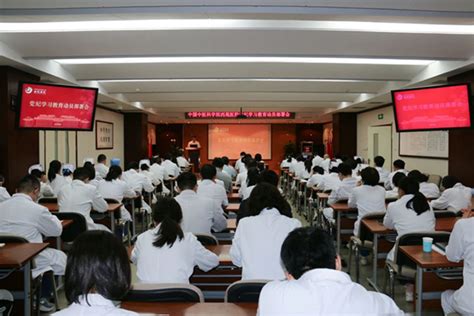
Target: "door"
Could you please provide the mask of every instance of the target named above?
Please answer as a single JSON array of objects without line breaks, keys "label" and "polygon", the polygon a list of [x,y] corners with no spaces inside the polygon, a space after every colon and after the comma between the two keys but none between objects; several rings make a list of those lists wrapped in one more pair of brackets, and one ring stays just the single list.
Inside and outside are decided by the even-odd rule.
[{"label": "door", "polygon": [[385,162],[384,167],[387,171],[391,169],[392,157],[392,125],[385,125],[383,126],[372,126],[368,128],[368,154],[367,158],[369,159],[371,166],[373,161],[374,157],[379,155],[385,158]]}]

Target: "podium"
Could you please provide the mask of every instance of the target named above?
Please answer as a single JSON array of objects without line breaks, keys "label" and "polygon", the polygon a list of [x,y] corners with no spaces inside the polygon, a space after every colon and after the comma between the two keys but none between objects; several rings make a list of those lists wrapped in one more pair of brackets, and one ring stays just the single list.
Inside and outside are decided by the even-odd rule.
[{"label": "podium", "polygon": [[200,168],[199,162],[200,158],[200,148],[191,147],[187,147],[186,150],[187,150],[189,159],[190,159],[190,163],[193,164],[194,169],[193,172],[199,172]]}]

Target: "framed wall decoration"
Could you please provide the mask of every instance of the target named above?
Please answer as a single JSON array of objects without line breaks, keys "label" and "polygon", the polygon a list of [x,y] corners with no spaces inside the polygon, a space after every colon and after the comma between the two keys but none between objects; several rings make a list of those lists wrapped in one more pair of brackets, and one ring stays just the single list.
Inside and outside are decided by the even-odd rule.
[{"label": "framed wall decoration", "polygon": [[111,122],[102,121],[96,120],[95,133],[96,131],[96,149],[113,149],[114,140],[113,137],[113,123]]}]

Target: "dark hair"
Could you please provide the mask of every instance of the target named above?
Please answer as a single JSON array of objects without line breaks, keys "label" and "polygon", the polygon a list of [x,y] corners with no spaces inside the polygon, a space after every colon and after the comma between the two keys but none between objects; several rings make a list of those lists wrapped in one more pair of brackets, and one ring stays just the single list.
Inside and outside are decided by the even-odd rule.
[{"label": "dark hair", "polygon": [[[323,175],[324,173],[324,169],[322,167],[318,166],[315,166],[311,169],[313,170],[313,174],[317,174],[316,173]],[[334,167],[334,168],[338,169],[335,167]]]},{"label": "dark hair", "polygon": [[84,163],[84,168],[86,168],[88,170],[89,174],[89,178],[90,180],[95,179],[96,175],[96,172],[94,167],[92,163],[88,161]]},{"label": "dark hair", "polygon": [[126,170],[134,169],[137,170],[139,169],[139,165],[138,162],[134,161],[130,161],[132,162],[128,163]]},{"label": "dark hair", "polygon": [[358,165],[357,161],[352,158],[350,158],[345,161],[342,163],[348,165],[352,170],[356,169]]},{"label": "dark hair", "polygon": [[336,252],[332,237],[324,230],[314,227],[305,227],[303,228],[298,228],[289,233],[282,245],[281,252],[281,259],[286,270],[290,274],[297,280],[306,272],[315,269],[335,269]]},{"label": "dark hair", "polygon": [[212,165],[208,164],[206,164],[202,166],[200,172],[201,175],[203,180],[211,180],[216,176],[217,172],[216,167]]},{"label": "dark hair", "polygon": [[66,297],[69,303],[78,303],[80,296],[94,292],[110,300],[120,300],[126,295],[131,286],[131,273],[129,260],[127,252],[121,241],[111,233],[103,230],[90,230],[81,234],[76,238],[72,247],[68,255],[65,276],[65,291]]},{"label": "dark hair", "polygon": [[217,168],[222,169],[224,167],[224,163],[223,158],[215,157],[217,158],[214,158],[212,162],[213,166],[215,166]]},{"label": "dark hair", "polygon": [[255,160],[258,162],[262,161],[262,155],[260,153],[256,153],[255,156]]},{"label": "dark hair", "polygon": [[163,155],[163,159],[166,160],[172,160],[172,155],[170,153],[166,153]]},{"label": "dark hair", "polygon": [[240,156],[245,156],[246,154],[246,152],[242,151],[240,154]]},{"label": "dark hair", "polygon": [[40,189],[40,182],[37,177],[36,177],[32,175],[27,175],[21,179],[19,183],[17,188],[18,192],[23,193],[30,193],[37,189]]},{"label": "dark hair", "polygon": [[179,175],[177,179],[177,184],[180,190],[193,190],[197,184],[197,179],[195,175],[193,173],[189,172],[184,172]]},{"label": "dark hair", "polygon": [[339,171],[339,167],[333,166],[335,167],[331,167],[329,171],[331,173],[338,173]]},{"label": "dark hair", "polygon": [[140,169],[143,171],[149,170],[151,168],[147,165],[149,164],[144,163],[140,165]]},{"label": "dark hair", "polygon": [[399,187],[400,181],[406,177],[406,175],[402,172],[397,172],[393,175],[392,180],[392,182],[395,187]]},{"label": "dark hair", "polygon": [[150,163],[153,165],[154,163],[161,164],[161,158],[158,156],[154,156],[150,159]]},{"label": "dark hair", "polygon": [[398,169],[404,169],[405,167],[405,162],[402,160],[398,159],[393,162],[393,166],[397,168]]},{"label": "dark hair", "polygon": [[222,159],[222,160],[224,164],[224,165],[228,165],[229,163],[229,158],[227,156],[223,156]]},{"label": "dark hair", "polygon": [[5,177],[4,176],[0,174],[0,182],[4,182],[5,181]]},{"label": "dark hair", "polygon": [[[37,178],[37,179],[41,179],[42,175],[45,173],[38,169],[34,169],[30,172],[30,176],[31,175]],[[1,175],[0,178],[0,183],[2,179],[1,180]]]},{"label": "dark hair", "polygon": [[305,160],[305,159],[302,155],[298,155],[296,159],[298,162],[304,162]]},{"label": "dark hair", "polygon": [[122,170],[120,166],[116,165],[112,165],[109,169],[109,170],[105,178],[106,181],[110,181],[118,179],[122,174]]},{"label": "dark hair", "polygon": [[48,174],[48,179],[51,183],[55,178],[56,176],[61,170],[61,162],[57,160],[54,160],[49,163]]},{"label": "dark hair", "polygon": [[361,171],[361,177],[364,184],[367,185],[374,186],[378,184],[380,180],[380,177],[378,172],[375,168],[371,167],[367,167],[362,170]]},{"label": "dark hair", "polygon": [[99,154],[97,158],[97,162],[100,163],[101,163],[106,160],[106,155],[102,154]]},{"label": "dark hair", "polygon": [[252,191],[249,198],[249,210],[251,215],[254,216],[260,214],[261,211],[268,208],[277,208],[283,216],[282,212],[285,208],[285,200],[277,188],[277,187],[268,183],[258,183]]},{"label": "dark hair", "polygon": [[383,167],[385,161],[384,157],[380,156],[376,156],[374,159],[374,162],[377,167]]},{"label": "dark hair", "polygon": [[268,183],[276,187],[278,186],[279,178],[277,174],[272,170],[264,170],[259,174],[258,183]]},{"label": "dark hair", "polygon": [[312,165],[312,161],[311,160],[307,160],[304,162],[306,171],[309,173],[311,172]]},{"label": "dark hair", "polygon": [[347,176],[352,175],[352,170],[351,166],[345,163],[341,163],[338,167],[338,173],[339,173],[344,176]]},{"label": "dark hair", "polygon": [[258,165],[257,161],[253,159],[251,157],[247,159],[245,159],[244,163],[246,168],[248,169],[253,167],[257,167]]},{"label": "dark hair", "polygon": [[287,162],[290,163],[291,162],[293,158],[291,154],[287,156]]},{"label": "dark hair", "polygon": [[418,170],[413,170],[408,173],[408,177],[410,177],[414,179],[419,183],[425,182],[428,180],[428,176],[422,173]]},{"label": "dark hair", "polygon": [[460,182],[458,178],[454,176],[445,176],[442,180],[442,186],[446,189],[448,189],[454,187],[455,184]]},{"label": "dark hair", "polygon": [[174,199],[170,197],[159,197],[153,209],[152,216],[154,222],[161,225],[156,235],[157,237],[153,243],[154,246],[160,248],[167,244],[171,248],[176,240],[176,239],[183,240],[184,234],[180,226],[183,217],[181,208],[178,202]]},{"label": "dark hair", "polygon": [[253,168],[248,169],[247,174],[247,186],[252,186],[257,184],[258,182],[260,172],[257,168],[251,167]]},{"label": "dark hair", "polygon": [[84,181],[87,179],[91,180],[90,176],[90,172],[87,168],[83,167],[78,167],[80,168],[76,168],[73,174],[73,179],[75,180],[79,180]]},{"label": "dark hair", "polygon": [[415,211],[419,215],[431,209],[426,198],[419,190],[419,184],[414,178],[406,177],[401,180],[399,184],[399,188],[406,194],[412,194],[415,196],[407,202],[406,207]]}]

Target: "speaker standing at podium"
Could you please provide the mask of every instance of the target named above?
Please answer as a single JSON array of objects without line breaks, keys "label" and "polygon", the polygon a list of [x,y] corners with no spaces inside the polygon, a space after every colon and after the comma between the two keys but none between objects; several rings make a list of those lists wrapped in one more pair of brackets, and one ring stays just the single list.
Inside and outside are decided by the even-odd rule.
[{"label": "speaker standing at podium", "polygon": [[194,166],[194,171],[197,172],[199,171],[199,166],[200,150],[201,146],[199,142],[194,135],[193,137],[192,135],[192,140],[188,142],[186,149],[188,152],[189,157],[191,162]]}]

